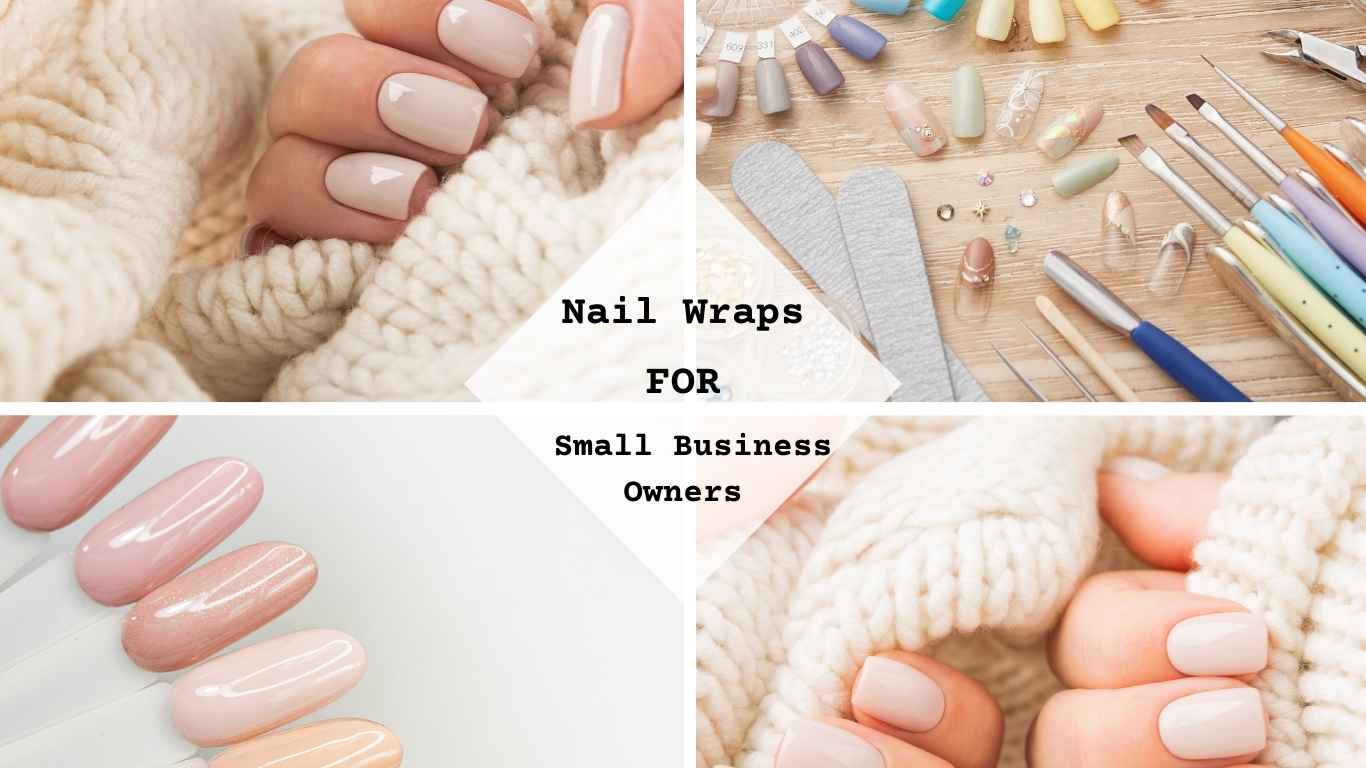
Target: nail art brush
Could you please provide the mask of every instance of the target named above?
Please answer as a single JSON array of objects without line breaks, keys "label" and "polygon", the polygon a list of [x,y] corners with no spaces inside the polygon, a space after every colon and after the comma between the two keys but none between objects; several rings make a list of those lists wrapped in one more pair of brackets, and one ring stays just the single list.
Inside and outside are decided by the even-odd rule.
[{"label": "nail art brush", "polygon": [[1251,212],[1254,218],[1268,233],[1272,242],[1303,272],[1353,318],[1359,326],[1366,326],[1366,282],[1312,231],[1286,212],[1274,202],[1262,198],[1231,169],[1208,150],[1177,121],[1154,104],[1148,104],[1146,110],[1155,123],[1181,148],[1233,195],[1237,201]]},{"label": "nail art brush", "polygon": [[1236,402],[1249,401],[1245,395],[1216,371],[1178,341],[1143,319],[1093,276],[1060,251],[1052,250],[1044,257],[1043,272],[1097,319],[1126,335],[1151,359],[1199,400],[1210,402]]},{"label": "nail art brush", "polygon": [[1358,222],[1366,222],[1366,181],[1304,135],[1289,125],[1224,71],[1206,57],[1201,56],[1221,78],[1280,134],[1285,141],[1304,159],[1330,192],[1341,201]]},{"label": "nail art brush", "polygon": [[1035,342],[1050,358],[1055,364],[1083,395],[1089,402],[1097,402],[1095,397],[1079,378],[1049,346],[1046,342],[1033,331],[1022,319],[1020,323],[1029,335]]},{"label": "nail art brush", "polygon": [[1037,296],[1035,300],[1036,307],[1045,318],[1104,382],[1119,400],[1127,402],[1139,402],[1140,398],[1119,376],[1116,370],[1107,363],[1099,352],[1092,346],[1079,329],[1045,296]]},{"label": "nail art brush", "polygon": [[1298,271],[1234,224],[1203,197],[1154,150],[1148,147],[1135,135],[1120,138],[1120,143],[1137,158],[1142,165],[1160,179],[1208,225],[1268,291],[1350,367],[1360,375],[1366,375],[1366,337],[1341,310],[1324,296]]},{"label": "nail art brush", "polygon": [[988,342],[991,347],[1009,370],[1028,390],[1039,402],[1048,402],[1048,400],[1038,388],[1021,372],[1016,368],[1005,354],[992,342]]}]

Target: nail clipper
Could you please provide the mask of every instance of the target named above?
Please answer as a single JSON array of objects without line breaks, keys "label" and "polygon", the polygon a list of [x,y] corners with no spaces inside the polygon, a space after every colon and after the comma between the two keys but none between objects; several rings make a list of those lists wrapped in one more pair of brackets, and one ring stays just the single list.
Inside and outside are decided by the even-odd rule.
[{"label": "nail clipper", "polygon": [[1362,60],[1366,55],[1366,46],[1343,46],[1310,34],[1287,29],[1279,29],[1266,32],[1269,37],[1295,44],[1295,49],[1289,52],[1279,51],[1262,51],[1267,57],[1279,61],[1294,62],[1321,70],[1357,89],[1366,91],[1366,72],[1361,69]]}]

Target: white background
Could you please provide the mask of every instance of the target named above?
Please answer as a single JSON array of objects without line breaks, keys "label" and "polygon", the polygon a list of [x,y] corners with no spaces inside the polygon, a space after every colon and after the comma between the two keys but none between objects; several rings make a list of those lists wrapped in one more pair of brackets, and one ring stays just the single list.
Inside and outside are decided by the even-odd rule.
[{"label": "white background", "polygon": [[[307,548],[321,564],[318,584],[304,602],[247,641],[312,627],[342,628],[362,641],[369,654],[370,670],[355,690],[311,719],[345,716],[379,720],[397,733],[408,751],[404,766],[497,766],[501,767],[677,765],[684,750],[684,606],[495,419],[486,417],[232,417],[182,417],[153,452],[85,519],[54,536],[51,552],[72,548],[86,530],[108,512],[176,469],[204,458],[230,455],[253,463],[265,478],[265,496],[255,515],[214,554],[263,540],[284,540]],[[0,452],[5,463],[47,418],[32,418]]]}]

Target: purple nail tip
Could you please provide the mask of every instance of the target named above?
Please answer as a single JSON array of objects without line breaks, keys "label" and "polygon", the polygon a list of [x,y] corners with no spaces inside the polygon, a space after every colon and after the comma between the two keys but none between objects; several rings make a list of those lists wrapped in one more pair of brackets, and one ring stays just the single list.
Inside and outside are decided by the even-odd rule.
[{"label": "purple nail tip", "polygon": [[844,76],[828,53],[822,48],[814,43],[805,43],[796,50],[796,61],[804,76],[818,95],[825,95],[839,88],[844,82]]},{"label": "purple nail tip", "polygon": [[887,38],[875,29],[863,22],[846,15],[836,16],[828,28],[829,33],[839,44],[853,55],[868,62],[877,57],[887,43]]}]

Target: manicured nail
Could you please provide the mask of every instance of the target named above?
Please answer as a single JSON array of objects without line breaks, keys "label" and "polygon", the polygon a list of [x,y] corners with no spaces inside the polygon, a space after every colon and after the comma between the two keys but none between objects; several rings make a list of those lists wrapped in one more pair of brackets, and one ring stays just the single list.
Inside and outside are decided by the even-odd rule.
[{"label": "manicured nail", "polygon": [[1039,43],[1054,43],[1063,41],[1066,37],[1066,27],[1060,0],[1029,0],[1029,12],[1032,35],[1035,41]]},{"label": "manicured nail", "polygon": [[319,722],[295,729],[267,735],[232,747],[217,755],[210,764],[210,768],[260,768],[265,765],[281,768],[396,768],[402,764],[403,749],[396,736],[381,724],[359,719],[334,719]]},{"label": "manicured nail", "polygon": [[1183,674],[1194,676],[1235,676],[1255,673],[1264,669],[1268,662],[1268,631],[1263,618],[1242,611],[1199,616],[1184,620],[1173,627],[1167,638],[1167,654],[1173,666]]},{"label": "manicured nail", "polygon": [[1102,207],[1101,233],[1104,266],[1113,271],[1123,271],[1133,266],[1137,255],[1136,218],[1134,208],[1126,194],[1118,190],[1109,192]]},{"label": "manicured nail", "polygon": [[968,243],[961,260],[955,297],[955,312],[958,317],[965,320],[975,320],[983,318],[989,313],[991,300],[995,285],[994,272],[996,263],[993,248],[989,240],[978,237]]},{"label": "manicured nail", "polygon": [[813,720],[800,720],[791,726],[783,737],[775,763],[775,768],[885,768],[885,762],[879,750],[852,732],[824,722]]},{"label": "manicured nail", "polygon": [[539,29],[531,19],[488,0],[453,0],[442,11],[438,24],[438,36],[442,46],[452,54],[490,73],[510,78],[517,78],[524,74],[539,46]]},{"label": "manicured nail", "polygon": [[890,15],[902,15],[906,13],[910,4],[909,0],[854,0],[855,4],[870,11]]},{"label": "manicured nail", "polygon": [[378,104],[380,120],[394,133],[430,148],[453,154],[469,154],[477,139],[488,103],[487,95],[477,89],[432,76],[412,73],[401,73],[389,77],[381,86]]},{"label": "manicured nail", "polygon": [[577,126],[613,115],[621,106],[623,74],[631,26],[630,16],[623,6],[611,3],[599,5],[587,20],[580,36],[571,75],[570,94],[572,123]]},{"label": "manicured nail", "polygon": [[1106,29],[1119,23],[1120,17],[1114,0],[1074,0],[1074,4],[1085,22],[1091,30],[1098,31]]},{"label": "manicured nail", "polygon": [[1159,463],[1148,459],[1135,456],[1119,456],[1110,459],[1103,464],[1100,470],[1103,473],[1117,474],[1131,479],[1143,481],[1150,481],[1158,479],[1171,473],[1170,469]]},{"label": "manicured nail", "polygon": [[0,498],[9,517],[17,526],[36,531],[53,531],[72,523],[86,513],[132,470],[159,441],[174,423],[174,416],[65,416],[57,418],[21,449],[8,466],[0,483]]},{"label": "manicured nail", "polygon": [[894,727],[913,733],[922,733],[934,729],[942,719],[945,708],[945,699],[942,691],[932,679],[913,666],[882,657],[873,656],[865,661],[851,696],[853,706]]},{"label": "manicured nail", "polygon": [[107,517],[87,533],[76,549],[74,567],[78,583],[91,598],[104,605],[117,606],[133,603],[170,581],[236,530],[253,512],[263,493],[262,479],[256,469],[236,459],[214,459],[202,461],[178,471]]},{"label": "manicured nail", "polygon": [[414,212],[415,191],[425,175],[435,176],[430,168],[410,159],[381,153],[360,152],[340,156],[330,164],[325,174],[325,187],[332,198],[342,205],[383,217],[400,221],[407,220]]},{"label": "manicured nail", "polygon": [[332,630],[308,630],[278,637],[212,660],[185,674],[174,684],[171,697],[171,718],[184,737],[202,747],[223,746],[251,738],[303,717],[338,699],[357,684],[366,670],[366,655],[360,643],[343,632]]},{"label": "manicured nail", "polygon": [[1045,81],[1043,73],[1038,70],[1031,69],[1023,71],[1009,92],[1006,102],[998,116],[994,128],[998,136],[1014,141],[1020,141],[1029,133],[1039,110],[1043,94]]},{"label": "manicured nail", "polygon": [[941,122],[926,103],[906,83],[893,83],[887,86],[884,96],[885,107],[890,119],[905,143],[917,156],[928,156],[940,151],[945,146],[947,135]]},{"label": "manicured nail", "polygon": [[1037,149],[1047,157],[1054,160],[1060,159],[1070,153],[1088,137],[1100,123],[1104,115],[1103,100],[1095,99],[1070,110],[1059,117],[1043,132],[1037,142]]},{"label": "manicured nail", "polygon": [[1241,687],[1194,694],[1171,702],[1160,712],[1158,725],[1160,737],[1169,752],[1178,759],[1191,760],[1223,759],[1259,753],[1266,747],[1266,723],[1259,693],[1255,688]]},{"label": "manicured nail", "polygon": [[283,614],[306,596],[316,582],[318,571],[315,561],[304,549],[290,544],[266,542],[239,549],[180,576],[141,599],[123,620],[123,646],[133,661],[149,671],[164,672],[183,669],[209,657]]},{"label": "manicured nail", "polygon": [[966,0],[925,0],[923,6],[926,11],[939,20],[947,22],[953,20],[965,4]]},{"label": "manicured nail", "polygon": [[887,44],[887,38],[875,29],[856,19],[846,15],[837,15],[824,6],[817,0],[813,0],[805,6],[806,13],[819,23],[826,26],[832,38],[849,53],[860,59],[867,61],[874,60]]},{"label": "manicured nail", "polygon": [[1191,224],[1181,221],[1169,230],[1159,248],[1159,254],[1149,281],[1149,289],[1154,295],[1166,297],[1173,296],[1179,292],[1193,255],[1196,246],[1197,232]]},{"label": "manicured nail", "polygon": [[1015,0],[983,0],[979,13],[977,24],[976,33],[979,37],[996,41],[1005,41],[1009,36],[1014,20]]},{"label": "manicured nail", "polygon": [[1119,168],[1119,158],[1114,152],[1107,152],[1094,155],[1066,167],[1055,174],[1052,181],[1055,192],[1064,197],[1071,197],[1081,193],[1099,184],[1111,176]]},{"label": "manicured nail", "polygon": [[982,136],[985,131],[985,97],[983,84],[979,71],[972,65],[966,64],[959,67],[955,74],[953,89],[953,108],[952,127],[954,136],[960,138],[973,138]]},{"label": "manicured nail", "polygon": [[781,23],[780,28],[795,51],[795,59],[801,72],[812,88],[819,95],[827,95],[843,85],[846,79],[833,60],[825,50],[814,42],[797,17],[793,16]]},{"label": "manicured nail", "polygon": [[785,69],[776,58],[775,32],[770,29],[756,32],[756,44],[759,56],[755,71],[756,95],[761,114],[770,115],[785,112],[791,108],[790,88]]}]

